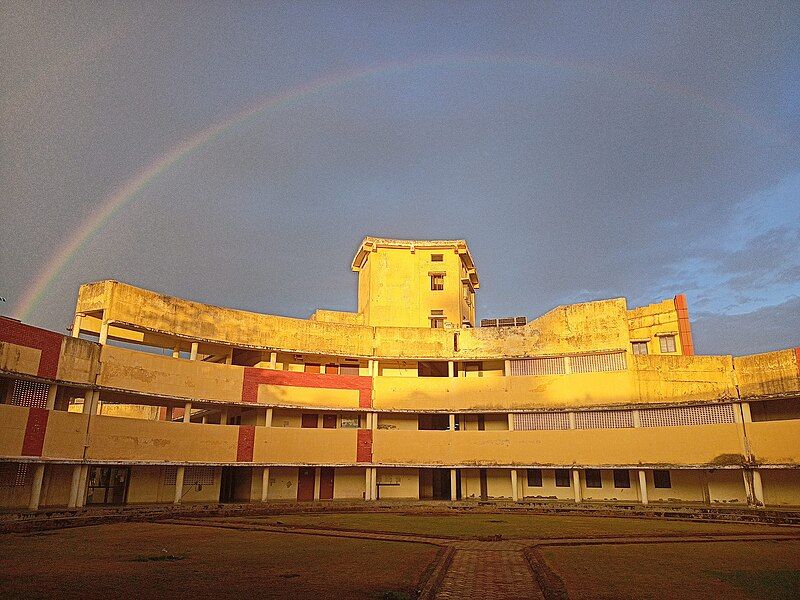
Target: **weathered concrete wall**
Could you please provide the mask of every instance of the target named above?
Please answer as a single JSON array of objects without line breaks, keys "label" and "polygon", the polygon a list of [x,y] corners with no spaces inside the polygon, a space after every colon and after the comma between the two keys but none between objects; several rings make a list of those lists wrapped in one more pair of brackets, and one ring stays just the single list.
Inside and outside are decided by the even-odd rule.
[{"label": "weathered concrete wall", "polygon": [[797,394],[800,389],[800,349],[789,349],[780,351],[740,357],[735,357],[734,362],[740,393],[743,398],[767,396],[781,396]]}]

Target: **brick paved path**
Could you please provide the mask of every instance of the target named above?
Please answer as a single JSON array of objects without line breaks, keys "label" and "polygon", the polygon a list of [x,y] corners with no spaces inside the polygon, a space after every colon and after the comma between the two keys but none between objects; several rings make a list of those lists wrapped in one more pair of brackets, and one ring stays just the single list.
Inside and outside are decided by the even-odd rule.
[{"label": "brick paved path", "polygon": [[451,563],[434,598],[438,600],[448,600],[476,598],[489,600],[520,599],[544,599],[522,552],[511,548],[506,550],[494,549],[456,550]]}]

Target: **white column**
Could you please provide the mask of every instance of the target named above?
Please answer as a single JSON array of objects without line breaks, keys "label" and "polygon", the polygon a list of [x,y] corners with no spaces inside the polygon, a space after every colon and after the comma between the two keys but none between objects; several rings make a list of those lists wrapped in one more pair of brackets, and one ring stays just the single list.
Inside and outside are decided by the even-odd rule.
[{"label": "white column", "polygon": [[190,355],[190,360],[194,361],[197,360],[199,347],[199,343],[197,342],[192,342],[191,346]]},{"label": "white column", "polygon": [[450,469],[450,488],[451,486],[450,497],[451,501],[457,501],[457,469]]},{"label": "white column", "polygon": [[372,466],[371,471],[371,499],[376,500],[378,499],[377,476],[377,468]]},{"label": "white column", "polygon": [[233,353],[234,348],[230,348],[228,352],[225,361],[226,366],[227,365],[232,365]]},{"label": "white column", "polygon": [[321,467],[315,467],[315,478],[314,489],[313,500],[320,500],[320,491]]},{"label": "white column", "polygon": [[269,487],[270,471],[269,467],[263,467],[262,478],[262,483],[261,502],[267,502],[268,498]]},{"label": "white column", "polygon": [[366,466],[365,471],[365,500],[371,500],[372,483],[371,482],[371,468]]},{"label": "white column", "polygon": [[273,414],[273,408],[269,406],[266,410],[265,421],[265,427],[270,427],[272,426]]},{"label": "white column", "polygon": [[102,319],[99,334],[99,342],[102,346],[107,343],[109,323],[105,318]]},{"label": "white column", "polygon": [[505,360],[504,363],[504,376],[510,376],[511,374],[511,361],[509,360]]},{"label": "white column", "polygon": [[639,428],[641,427],[641,423],[640,412],[638,409],[634,409],[636,410],[633,410],[633,424],[634,428]]},{"label": "white column", "polygon": [[519,499],[518,482],[518,473],[516,469],[512,469],[511,473],[512,500],[516,503]]},{"label": "white column", "polygon": [[184,481],[185,473],[185,466],[182,465],[177,467],[176,476],[176,484],[174,502],[176,505],[181,503],[183,493],[182,490]]},{"label": "white column", "polygon": [[49,384],[48,391],[46,403],[46,408],[49,410],[54,410],[55,404],[58,388],[57,384]]},{"label": "white column", "polygon": [[581,486],[580,479],[580,469],[572,469],[572,478],[574,497],[574,501],[579,504],[582,500]]},{"label": "white column", "polygon": [[455,366],[454,361],[448,361],[448,377],[453,378],[455,375]]},{"label": "white column", "polygon": [[639,486],[640,496],[642,504],[648,504],[649,501],[648,496],[646,475],[646,471],[642,470],[639,470],[638,473]]},{"label": "white column", "polygon": [[564,358],[564,364],[565,374],[569,374],[572,372],[571,361],[571,357],[565,355]]},{"label": "white column", "polygon": [[275,370],[277,365],[277,353],[275,352],[271,352],[270,354],[269,367],[270,369]]},{"label": "white column", "polygon": [[378,413],[372,413],[371,429],[373,430],[377,430],[378,428]]},{"label": "white column", "polygon": [[220,425],[227,425],[228,417],[228,411],[227,407],[223,409],[222,409],[220,413]]},{"label": "white column", "polygon": [[514,419],[514,413],[509,413],[508,416],[508,427],[509,431],[513,431],[515,429],[514,424],[515,426]]},{"label": "white column", "polygon": [[569,424],[569,428],[573,430],[577,429],[576,414],[573,410],[568,413]]},{"label": "white column", "polygon": [[71,333],[71,336],[76,338],[80,336],[81,326],[82,326],[83,314],[76,314],[74,318],[73,325]]},{"label": "white column", "polygon": [[185,404],[183,418],[183,422],[186,423],[190,423],[191,415],[192,403],[190,402],[186,402]]},{"label": "white column", "polygon": [[760,472],[758,469],[753,469],[752,473],[753,481],[753,493],[754,499],[756,506],[762,507],[765,505],[764,500],[763,484]]},{"label": "white column", "polygon": [[754,480],[753,471],[749,471],[748,469],[742,469],[742,473],[743,477],[744,485],[748,505],[757,505],[757,502],[754,487]]},{"label": "white column", "polygon": [[175,358],[180,358],[180,346],[177,346],[177,345],[173,347],[172,353],[172,357]]},{"label": "white column", "polygon": [[77,504],[79,493],[79,486],[81,475],[81,471],[82,469],[81,465],[75,465],[73,469],[68,506],[70,508],[74,508],[79,504]]},{"label": "white column", "polygon": [[45,465],[41,463],[36,465],[33,478],[28,509],[30,510],[38,510],[40,502]]},{"label": "white column", "polygon": [[456,419],[456,418],[455,414],[449,414],[449,430],[451,431],[455,431]]}]

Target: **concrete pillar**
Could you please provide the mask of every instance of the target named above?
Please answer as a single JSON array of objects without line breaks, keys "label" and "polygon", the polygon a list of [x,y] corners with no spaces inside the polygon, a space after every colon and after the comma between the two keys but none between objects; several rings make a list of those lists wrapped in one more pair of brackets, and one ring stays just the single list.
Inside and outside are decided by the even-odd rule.
[{"label": "concrete pillar", "polygon": [[509,360],[505,360],[504,363],[504,376],[510,376],[511,374],[511,361]]},{"label": "concrete pillar", "polygon": [[226,365],[230,365],[232,364],[233,356],[233,348],[231,348],[228,352],[226,357],[225,362]]},{"label": "concrete pillar", "polygon": [[455,501],[458,499],[457,494],[457,469],[450,469],[450,484],[451,490],[450,497],[451,501]]},{"label": "concrete pillar", "polygon": [[78,492],[76,500],[76,506],[81,507],[85,506],[86,500],[87,485],[89,465],[82,465],[80,468],[80,474],[78,486]]},{"label": "concrete pillar", "polygon": [[71,333],[71,336],[76,338],[80,336],[81,328],[82,324],[83,316],[82,314],[76,314],[74,318],[73,325]]},{"label": "concrete pillar", "polygon": [[203,415],[201,419],[201,423],[203,424],[207,424],[207,415]]},{"label": "concrete pillar", "polygon": [[764,497],[763,484],[760,472],[758,469],[753,469],[752,473],[753,483],[753,494],[756,507],[757,506],[762,507],[765,505],[764,501]]},{"label": "concrete pillar", "polygon": [[582,500],[582,497],[580,479],[580,469],[572,469],[572,478],[574,497],[574,501],[579,504]]},{"label": "concrete pillar", "polygon": [[752,423],[752,418],[749,403],[745,402],[741,402],[741,407],[743,422],[746,423]]},{"label": "concrete pillar", "polygon": [[93,414],[94,395],[94,391],[90,389],[86,389],[84,396],[84,402],[82,412],[84,414]]},{"label": "concrete pillar", "polygon": [[172,406],[168,406],[166,410],[166,414],[165,418],[168,422],[173,420],[174,416],[174,407]]},{"label": "concrete pillar", "polygon": [[371,471],[371,499],[376,500],[378,499],[377,474],[377,468],[372,466]]},{"label": "concrete pillar", "polygon": [[180,347],[178,346],[174,346],[172,352],[172,357],[175,358],[180,358]]},{"label": "concrete pillar", "polygon": [[262,481],[261,502],[267,502],[268,498],[269,486],[270,471],[269,467],[263,467],[262,477]]},{"label": "concrete pillar", "polygon": [[199,343],[197,342],[192,342],[191,346],[190,355],[190,360],[194,361],[197,360],[199,347]]},{"label": "concrete pillar", "polygon": [[372,489],[371,478],[371,467],[366,467],[365,470],[365,500],[371,500],[371,493]]},{"label": "concrete pillar", "polygon": [[512,501],[516,502],[519,500],[518,479],[518,473],[516,469],[512,469],[511,472]]},{"label": "concrete pillar", "polygon": [[569,429],[573,429],[571,430],[577,429],[576,414],[573,410],[568,413],[569,425]]},{"label": "concrete pillar", "polygon": [[277,365],[277,353],[275,352],[271,352],[270,355],[269,364],[269,368],[273,370],[275,370]]},{"label": "concrete pillar", "polygon": [[646,471],[642,470],[638,470],[638,474],[640,497],[642,504],[648,504],[649,501],[648,496],[647,488]]},{"label": "concrete pillar", "polygon": [[564,356],[564,370],[565,374],[569,374],[572,372],[571,361],[571,357],[569,356]]},{"label": "concrete pillar", "polygon": [[184,407],[183,422],[186,423],[190,423],[191,417],[192,402],[186,402]]},{"label": "concrete pillar", "polygon": [[448,361],[448,377],[453,378],[455,375],[455,365],[454,361]]},{"label": "concrete pillar", "polygon": [[320,490],[321,468],[316,466],[315,471],[315,476],[314,491],[313,500],[320,500]]},{"label": "concrete pillar", "polygon": [[633,427],[636,428],[641,428],[641,423],[640,412],[637,408],[637,410],[633,410]]},{"label": "concrete pillar", "polygon": [[515,428],[514,417],[514,413],[509,413],[508,416],[508,427],[509,431],[513,431]]},{"label": "concrete pillar", "polygon": [[378,413],[372,413],[371,429],[373,430],[377,430],[378,428]]},{"label": "concrete pillar", "polygon": [[708,479],[708,472],[705,470],[700,470],[700,480],[702,491],[704,504],[711,504],[710,493]]},{"label": "concrete pillar", "polygon": [[36,465],[33,478],[28,509],[31,510],[38,510],[41,498],[42,485],[44,476],[45,465],[41,463]]},{"label": "concrete pillar", "polygon": [[102,319],[99,334],[99,342],[102,346],[107,343],[109,323],[105,318]]},{"label": "concrete pillar", "polygon": [[449,430],[451,431],[455,431],[456,427],[456,415],[454,414],[449,414]]},{"label": "concrete pillar", "polygon": [[70,508],[78,507],[79,487],[82,467],[79,465],[75,465],[73,469],[68,506]]},{"label": "concrete pillar", "polygon": [[269,406],[266,410],[265,417],[265,421],[264,426],[266,427],[270,427],[272,426],[273,414],[273,408]]},{"label": "concrete pillar", "polygon": [[176,484],[174,502],[176,505],[181,503],[183,492],[182,490],[185,476],[185,466],[182,465],[177,467],[176,476]]},{"label": "concrete pillar", "polygon": [[58,388],[57,384],[49,384],[48,391],[46,403],[46,408],[49,410],[54,410],[55,404]]},{"label": "concrete pillar", "polygon": [[229,409],[225,408],[221,410],[220,415],[220,425],[227,425],[228,419],[228,410]]}]

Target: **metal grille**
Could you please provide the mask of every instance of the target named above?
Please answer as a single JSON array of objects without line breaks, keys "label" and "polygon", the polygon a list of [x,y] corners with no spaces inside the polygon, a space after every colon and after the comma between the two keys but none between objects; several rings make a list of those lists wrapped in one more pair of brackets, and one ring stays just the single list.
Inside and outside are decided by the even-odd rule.
[{"label": "metal grille", "polygon": [[728,404],[716,405],[664,408],[643,409],[639,411],[641,427],[660,427],[725,423],[734,423],[734,418],[732,406]]},{"label": "metal grille", "polygon": [[625,353],[619,352],[614,353],[598,354],[575,356],[571,357],[571,371],[575,373],[600,372],[626,370],[626,364]]},{"label": "metal grille", "polygon": [[15,380],[10,404],[25,407],[46,408],[47,404],[48,384],[25,380]]},{"label": "metal grille", "polygon": [[634,427],[632,410],[609,410],[607,411],[585,411],[576,413],[576,427],[579,429],[600,429],[623,428]]},{"label": "metal grille", "polygon": [[[198,484],[203,485],[212,485],[214,482],[214,467],[206,466],[191,466],[185,468],[184,479],[184,486],[193,486]],[[165,485],[175,485],[177,477],[177,466],[167,466],[165,470]]]},{"label": "metal grille", "polygon": [[565,362],[563,357],[545,357],[511,361],[511,375],[544,375],[565,374]]},{"label": "metal grille", "polygon": [[565,412],[549,412],[545,413],[532,413],[514,414],[514,430],[565,430],[570,428],[569,421],[569,414]]},{"label": "metal grille", "polygon": [[0,466],[0,487],[4,488],[15,487],[25,487],[30,481],[30,476],[31,472],[30,465],[26,463],[2,463]]}]

